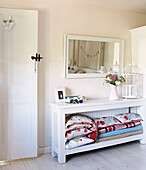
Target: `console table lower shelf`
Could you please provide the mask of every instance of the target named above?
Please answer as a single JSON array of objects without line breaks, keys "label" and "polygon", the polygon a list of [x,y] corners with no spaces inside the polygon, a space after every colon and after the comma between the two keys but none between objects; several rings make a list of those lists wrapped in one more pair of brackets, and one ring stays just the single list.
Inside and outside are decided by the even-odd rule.
[{"label": "console table lower shelf", "polygon": [[[143,134],[138,134],[140,135],[135,135],[122,138],[111,140],[100,142],[95,143],[86,145],[84,146],[77,147],[72,149],[65,150],[65,153],[60,160],[64,160],[65,161],[61,162],[58,160],[59,163],[65,163],[66,161],[66,156],[72,154],[83,152],[87,151],[94,150],[107,147],[116,145],[125,143],[133,141],[140,140],[140,141],[142,144]],[[57,154],[56,153],[58,153],[58,151],[57,147],[54,147],[54,151],[53,150],[52,156],[55,157],[59,155]],[[54,152],[55,151],[55,155],[54,153],[53,155]]]},{"label": "console table lower shelf", "polygon": [[68,114],[79,113],[87,115],[89,115],[93,118],[98,117],[107,116],[111,115],[112,116],[116,114],[116,113],[135,112],[140,114],[144,121],[145,119],[145,110],[146,100],[144,99],[138,99],[134,100],[122,100],[111,102],[113,101],[102,102],[104,101],[94,101],[87,103],[89,102],[79,105],[59,104],[51,104],[52,118],[52,154],[53,158],[58,156],[58,162],[61,164],[66,162],[66,156],[72,154],[98,149],[106,147],[120,144],[124,143],[138,140],[142,143],[145,144],[146,142],[145,127],[145,121],[142,122],[143,128],[143,133],[139,134],[135,134],[133,135],[105,141],[102,141],[82,146],[70,149],[65,149],[65,115]]}]

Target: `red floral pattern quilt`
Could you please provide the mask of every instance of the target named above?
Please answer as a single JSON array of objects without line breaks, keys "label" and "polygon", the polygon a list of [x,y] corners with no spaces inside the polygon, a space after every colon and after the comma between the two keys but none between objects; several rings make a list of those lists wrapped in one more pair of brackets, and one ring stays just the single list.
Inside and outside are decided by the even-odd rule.
[{"label": "red floral pattern quilt", "polygon": [[66,117],[65,132],[65,142],[67,143],[71,140],[77,138],[85,136],[95,141],[96,141],[97,135],[98,132],[96,123],[89,117],[84,115],[78,114],[73,114],[75,115],[70,115]]},{"label": "red floral pattern quilt", "polygon": [[108,116],[110,117],[106,117],[96,118],[95,120],[96,124],[97,122],[98,128],[103,128],[113,125],[117,124],[121,124],[120,121],[115,118],[116,117]]},{"label": "red floral pattern quilt", "polygon": [[103,133],[107,133],[108,132],[122,129],[134,127],[142,124],[140,123],[142,122],[129,122],[131,123],[127,123],[119,125],[115,125],[108,127],[100,129],[99,130],[99,134]]},{"label": "red floral pattern quilt", "polygon": [[114,117],[120,121],[121,123],[125,123],[138,121],[142,121],[142,119],[140,115],[136,113],[126,113],[122,114],[118,114],[114,116]]}]

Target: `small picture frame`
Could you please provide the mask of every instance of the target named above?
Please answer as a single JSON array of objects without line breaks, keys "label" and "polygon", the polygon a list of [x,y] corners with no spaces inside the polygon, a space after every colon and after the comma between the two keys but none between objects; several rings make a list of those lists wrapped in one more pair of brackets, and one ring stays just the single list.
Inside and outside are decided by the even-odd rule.
[{"label": "small picture frame", "polygon": [[55,96],[57,104],[59,102],[65,102],[65,94],[66,96],[65,92],[65,88],[57,88],[59,89],[55,89]]}]

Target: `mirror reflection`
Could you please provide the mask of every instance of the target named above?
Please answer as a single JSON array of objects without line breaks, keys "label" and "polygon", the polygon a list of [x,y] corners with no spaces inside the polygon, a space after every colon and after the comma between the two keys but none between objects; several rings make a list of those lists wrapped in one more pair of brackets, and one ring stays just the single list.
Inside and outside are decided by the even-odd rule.
[{"label": "mirror reflection", "polygon": [[67,35],[66,44],[66,72],[66,77],[69,75],[87,75],[88,77],[89,73],[92,78],[91,74],[95,73],[99,75],[106,73],[112,72],[113,73],[117,73],[120,71],[121,65],[121,61],[120,57],[122,57],[122,49],[121,51],[122,46],[122,44],[121,46],[123,40],[118,39],[106,38],[91,37],[83,36]]},{"label": "mirror reflection", "polygon": [[[92,41],[74,40],[69,40],[69,48],[68,72],[71,73],[104,73],[110,71],[111,69],[115,69],[112,71],[117,72],[118,72],[119,60],[119,43],[109,42]],[[115,66],[115,68],[110,68],[113,66]]]}]

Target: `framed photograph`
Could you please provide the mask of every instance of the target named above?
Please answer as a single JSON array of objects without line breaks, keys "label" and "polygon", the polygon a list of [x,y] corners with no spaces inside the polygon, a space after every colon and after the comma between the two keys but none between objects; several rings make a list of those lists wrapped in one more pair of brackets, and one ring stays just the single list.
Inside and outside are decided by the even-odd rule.
[{"label": "framed photograph", "polygon": [[65,102],[65,94],[66,96],[65,92],[65,88],[57,88],[59,89],[55,89],[55,94],[56,102]]}]

